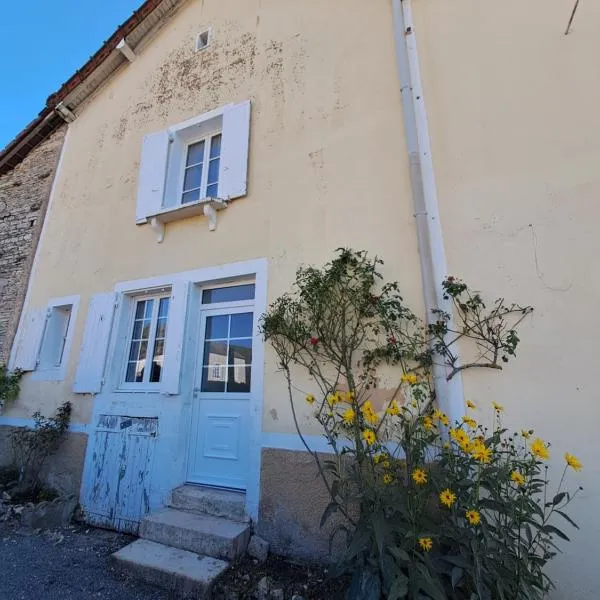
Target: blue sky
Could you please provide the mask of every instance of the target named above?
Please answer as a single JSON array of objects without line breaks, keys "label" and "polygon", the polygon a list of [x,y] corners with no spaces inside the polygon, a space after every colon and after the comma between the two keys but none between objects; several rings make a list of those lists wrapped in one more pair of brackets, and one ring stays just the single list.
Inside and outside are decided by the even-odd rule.
[{"label": "blue sky", "polygon": [[144,0],[104,0],[100,2],[91,0],[7,0],[2,3],[2,18],[0,22],[0,105],[0,149],[4,146],[36,116],[45,105],[47,97],[58,89],[101,45],[125,19],[142,4]]}]

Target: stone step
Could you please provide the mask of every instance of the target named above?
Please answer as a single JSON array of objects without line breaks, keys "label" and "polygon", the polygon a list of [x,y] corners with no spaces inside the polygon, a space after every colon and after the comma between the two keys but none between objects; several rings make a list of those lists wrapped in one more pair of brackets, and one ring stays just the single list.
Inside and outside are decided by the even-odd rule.
[{"label": "stone step", "polygon": [[184,550],[167,546],[147,540],[140,539],[126,546],[112,555],[112,559],[119,568],[127,571],[139,579],[167,590],[178,598],[193,598],[199,600],[210,598],[212,583],[230,566],[227,562],[214,558],[200,555]]},{"label": "stone step", "polygon": [[234,560],[244,554],[250,537],[250,525],[209,515],[202,515],[168,508],[148,515],[142,520],[139,534],[141,538],[197,553],[221,559]]},{"label": "stone step", "polygon": [[173,508],[199,514],[206,514],[241,522],[249,522],[245,507],[245,493],[186,484],[172,490],[170,505]]}]

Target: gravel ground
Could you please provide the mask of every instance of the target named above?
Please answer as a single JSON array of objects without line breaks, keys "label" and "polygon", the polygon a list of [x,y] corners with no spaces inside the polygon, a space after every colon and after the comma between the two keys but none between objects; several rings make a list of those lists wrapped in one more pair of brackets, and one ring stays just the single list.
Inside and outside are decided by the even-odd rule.
[{"label": "gravel ground", "polygon": [[0,523],[0,600],[85,600],[91,599],[114,600],[167,600],[167,595],[162,591],[140,583],[114,570],[107,560],[110,554],[133,540],[129,536],[93,528],[69,527],[51,532],[34,532],[25,530],[13,524]]}]

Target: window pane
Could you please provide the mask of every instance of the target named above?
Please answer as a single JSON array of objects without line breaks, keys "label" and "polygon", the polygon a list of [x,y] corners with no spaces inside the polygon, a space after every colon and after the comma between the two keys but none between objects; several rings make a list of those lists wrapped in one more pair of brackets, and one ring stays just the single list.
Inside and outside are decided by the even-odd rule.
[{"label": "window pane", "polygon": [[136,319],[140,319],[144,317],[145,311],[145,306],[146,302],[143,300],[137,302],[136,309],[135,317]]},{"label": "window pane", "polygon": [[148,299],[150,300],[145,301],[145,318],[147,319],[151,319],[152,315],[154,300],[152,299]]},{"label": "window pane", "polygon": [[129,356],[129,360],[131,361],[135,361],[138,359],[139,351],[139,342],[132,342],[131,345]]},{"label": "window pane", "polygon": [[170,303],[170,298],[162,298],[160,301],[159,306],[158,318],[165,318],[168,316],[168,312]]},{"label": "window pane", "polygon": [[245,339],[243,340],[230,340],[229,346],[228,363],[232,365],[243,364],[251,364],[252,360],[252,339]]},{"label": "window pane", "polygon": [[200,199],[200,191],[199,189],[191,191],[182,194],[182,204],[183,204],[196,201]]},{"label": "window pane", "polygon": [[202,296],[202,304],[208,304],[222,302],[226,302],[243,300],[254,299],[255,288],[255,284],[246,284],[242,285],[232,286],[204,290]]},{"label": "window pane", "polygon": [[207,198],[218,198],[218,185],[217,183],[207,186],[207,190],[206,195]]},{"label": "window pane", "polygon": [[227,387],[227,392],[248,393],[250,392],[251,382],[251,365],[240,364],[230,365],[229,369]]},{"label": "window pane", "polygon": [[203,139],[202,141],[189,145],[187,155],[186,166],[197,164],[203,162],[205,142]]},{"label": "window pane", "polygon": [[221,316],[207,317],[206,322],[205,338],[208,340],[213,339],[223,339],[228,337],[228,330],[229,318],[226,314]]},{"label": "window pane", "polygon": [[127,366],[127,369],[125,381],[128,382],[134,382],[135,380],[136,362],[129,362]]},{"label": "window pane", "polygon": [[[218,182],[219,168],[220,159],[214,159],[209,162],[209,166],[208,177],[207,181],[209,185]],[[196,168],[198,167],[193,167]]]},{"label": "window pane", "polygon": [[220,341],[214,342],[205,342],[203,362],[204,366],[215,366],[227,364],[227,341]]},{"label": "window pane", "polygon": [[202,174],[202,165],[195,165],[197,166],[190,167],[185,170],[183,189],[185,191],[195,189],[200,187]]},{"label": "window pane", "polygon": [[211,142],[210,154],[210,158],[215,158],[220,156],[221,142],[221,133],[212,137]]},{"label": "window pane", "polygon": [[203,367],[201,391],[206,392],[225,392],[225,384],[227,371],[227,367],[224,365],[220,365],[213,367]]},{"label": "window pane", "polygon": [[164,361],[164,340],[159,340],[157,339],[155,343],[154,349],[154,353],[151,370],[150,377],[150,382],[160,382],[161,378],[162,369]]},{"label": "window pane", "polygon": [[249,312],[248,313],[232,314],[231,317],[230,337],[233,338],[252,337],[253,313]]}]

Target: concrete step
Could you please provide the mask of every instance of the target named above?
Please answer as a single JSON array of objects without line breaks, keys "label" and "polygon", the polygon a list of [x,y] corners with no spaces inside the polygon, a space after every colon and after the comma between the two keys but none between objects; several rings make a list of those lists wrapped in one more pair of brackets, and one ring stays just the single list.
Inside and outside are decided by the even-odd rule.
[{"label": "concrete step", "polygon": [[131,573],[137,578],[149,583],[170,591],[178,598],[193,598],[199,600],[210,598],[212,583],[230,566],[227,562],[146,540],[140,539],[128,545],[112,555],[112,559],[118,567]]},{"label": "concrete step", "polygon": [[149,515],[142,520],[139,534],[141,538],[200,554],[222,559],[234,560],[244,554],[250,537],[250,526],[245,523],[241,523],[209,515],[202,515],[168,508]]},{"label": "concrete step", "polygon": [[245,493],[233,491],[210,488],[188,484],[180,486],[172,491],[170,506],[175,509],[227,518],[234,521],[245,522],[249,521],[245,508]]}]

